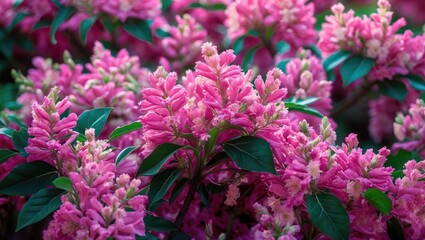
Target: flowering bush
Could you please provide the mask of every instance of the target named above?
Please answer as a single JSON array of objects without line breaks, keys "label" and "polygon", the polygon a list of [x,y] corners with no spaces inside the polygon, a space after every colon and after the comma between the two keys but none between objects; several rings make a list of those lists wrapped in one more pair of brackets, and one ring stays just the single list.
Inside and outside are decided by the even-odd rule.
[{"label": "flowering bush", "polygon": [[[277,0],[148,0],[83,1],[69,0],[8,0],[0,2],[0,183],[0,238],[41,239],[313,239],[425,239],[425,99],[425,34],[420,30],[422,1],[412,1],[400,8],[401,1],[392,1],[400,12],[393,14],[389,0],[378,0],[377,8],[368,1],[358,1],[353,6],[335,1]],[[415,15],[398,18],[415,8]]]}]

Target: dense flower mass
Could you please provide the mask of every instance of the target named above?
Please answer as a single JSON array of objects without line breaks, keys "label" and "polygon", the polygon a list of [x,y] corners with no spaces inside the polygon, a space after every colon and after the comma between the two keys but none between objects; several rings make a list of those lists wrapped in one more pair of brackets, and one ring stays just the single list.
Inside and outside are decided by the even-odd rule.
[{"label": "dense flower mass", "polygon": [[[415,0],[400,6],[400,1],[378,0],[376,12],[359,16],[359,12],[368,13],[375,7],[373,1],[301,0],[41,0],[0,0],[0,235],[0,239],[124,239],[240,239],[282,240],[287,239],[425,239],[425,94],[425,35],[421,26],[421,4]],[[400,19],[408,10],[411,14]]]}]

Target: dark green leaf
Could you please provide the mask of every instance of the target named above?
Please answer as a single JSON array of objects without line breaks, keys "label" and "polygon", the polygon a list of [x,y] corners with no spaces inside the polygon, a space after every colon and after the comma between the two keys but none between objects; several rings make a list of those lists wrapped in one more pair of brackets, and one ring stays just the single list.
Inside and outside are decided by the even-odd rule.
[{"label": "dark green leaf", "polygon": [[425,91],[425,79],[418,75],[414,74],[411,74],[403,76],[400,77],[408,79],[411,86],[411,87],[420,91]]},{"label": "dark green leaf", "polygon": [[28,36],[23,35],[19,35],[19,36],[15,38],[16,43],[16,47],[17,46],[22,49],[29,52],[33,51],[34,47],[34,46],[31,40]]},{"label": "dark green leaf", "polygon": [[312,51],[312,53],[318,57],[320,59],[322,59],[322,54],[321,50],[316,46],[318,45],[313,44],[311,45],[305,46],[304,48]]},{"label": "dark green leaf", "polygon": [[142,124],[138,121],[137,121],[126,125],[118,127],[111,133],[109,137],[109,141],[111,141],[126,134],[139,129],[142,128]]},{"label": "dark green leaf", "polygon": [[35,24],[34,25],[32,28],[32,31],[35,31],[42,28],[49,27],[51,25],[51,21],[47,20],[43,20],[45,19],[41,20]]},{"label": "dark green leaf", "polygon": [[19,196],[22,196],[35,193],[36,192],[52,183],[52,182],[57,176],[57,172],[55,168],[51,165],[45,162],[41,161],[33,161],[35,162],[24,163],[17,166],[0,182],[0,194]]},{"label": "dark green leaf", "polygon": [[164,11],[168,9],[171,5],[172,4],[172,0],[161,0],[162,4],[162,11]]},{"label": "dark green leaf", "polygon": [[242,69],[246,72],[253,62],[254,57],[256,52],[259,48],[260,47],[256,46],[252,48],[246,53],[246,54],[243,59],[242,65]]},{"label": "dark green leaf", "polygon": [[18,125],[19,127],[24,128],[28,128],[27,125],[26,125],[19,119],[17,115],[11,114],[7,116],[10,122],[12,122]]},{"label": "dark green leaf", "polygon": [[85,19],[81,22],[80,31],[80,35],[81,41],[82,41],[84,45],[86,42],[88,32],[93,25],[96,21],[97,20],[97,16],[95,16]]},{"label": "dark green leaf", "polygon": [[25,150],[25,147],[29,146],[28,145],[28,141],[29,137],[27,129],[21,127],[19,131],[13,131],[12,136],[12,140],[15,147],[19,152],[22,156],[27,157],[28,155]]},{"label": "dark green leaf", "polygon": [[201,8],[212,11],[217,11],[224,10],[228,7],[224,4],[220,3],[209,5],[201,3],[194,3],[190,5],[190,8]]},{"label": "dark green leaf", "polygon": [[71,17],[72,15],[76,10],[74,7],[68,6],[66,7],[61,7],[56,14],[52,22],[50,33],[50,38],[52,43],[54,44],[58,43],[57,42],[54,35],[59,28],[61,24]]},{"label": "dark green leaf", "polygon": [[323,116],[320,112],[315,109],[308,107],[307,106],[296,103],[289,102],[285,102],[285,106],[288,110],[289,111],[295,111],[304,113],[315,116],[321,118],[323,118]]},{"label": "dark green leaf", "polygon": [[385,167],[392,167],[396,170],[401,170],[403,169],[406,162],[413,159],[412,152],[409,152],[402,149],[399,149],[396,155],[391,154],[393,155],[388,156],[387,160],[384,164]]},{"label": "dark green leaf", "polygon": [[375,63],[375,60],[370,58],[362,57],[364,56],[354,55],[356,56],[352,56],[345,61],[342,65],[340,71],[343,82],[343,85],[346,86],[355,81],[367,75],[373,67]]},{"label": "dark green leaf", "polygon": [[69,192],[73,189],[73,185],[71,180],[69,178],[65,177],[59,177],[53,181],[53,184],[56,188],[64,190]]},{"label": "dark green leaf", "polygon": [[14,130],[9,128],[0,128],[0,134],[3,135],[8,136],[6,137],[12,138],[12,137]]},{"label": "dark green leaf", "polygon": [[14,27],[22,21],[22,20],[28,15],[23,12],[18,12],[14,17],[11,23],[7,28],[6,31],[10,32],[11,31],[12,31]]},{"label": "dark green leaf", "polygon": [[286,65],[292,60],[290,59],[285,59],[281,61],[277,64],[277,68],[279,68],[282,72],[286,73]]},{"label": "dark green leaf", "polygon": [[283,41],[279,41],[276,45],[276,50],[278,53],[283,54],[290,50],[290,46],[287,42]]},{"label": "dark green leaf", "polygon": [[15,8],[15,9],[24,1],[22,0],[15,0],[13,4],[13,8]]},{"label": "dark green leaf", "polygon": [[6,162],[9,158],[14,156],[18,154],[18,152],[12,150],[6,149],[0,149],[0,164]]},{"label": "dark green leaf", "polygon": [[117,155],[115,163],[116,166],[126,157],[131,153],[138,147],[136,146],[129,146],[131,147],[127,147],[124,149]]},{"label": "dark green leaf", "polygon": [[6,37],[2,39],[1,38],[0,51],[4,56],[6,59],[10,59],[12,55],[14,46],[14,40],[8,37]]},{"label": "dark green leaf", "polygon": [[171,37],[172,35],[168,32],[162,29],[156,29],[155,32],[156,36],[158,36],[160,38]]},{"label": "dark green leaf", "polygon": [[402,178],[404,175],[403,170],[394,170],[391,174],[391,175],[394,180],[394,181],[399,178]]},{"label": "dark green leaf", "polygon": [[61,2],[60,4],[60,0],[51,0],[54,5],[58,8],[62,8],[64,6]]},{"label": "dark green leaf", "polygon": [[226,159],[230,158],[229,157],[226,152],[222,151],[223,152],[220,152],[214,155],[214,157],[213,157],[207,162],[206,166],[210,167],[214,166],[222,161],[222,160]]},{"label": "dark green leaf", "polygon": [[170,221],[162,218],[149,215],[148,215],[144,217],[144,221],[146,230],[150,230],[160,232],[166,232],[175,231],[179,229]]},{"label": "dark green leaf", "polygon": [[147,233],[146,231],[145,236],[142,236],[136,235],[136,240],[159,240],[159,238],[158,238],[152,234],[148,232]]},{"label": "dark green leaf", "polygon": [[244,35],[237,38],[233,44],[233,48],[234,54],[239,54],[243,49],[244,44],[244,40],[246,36]]},{"label": "dark green leaf", "polygon": [[183,146],[170,143],[166,143],[159,145],[154,151],[143,160],[139,168],[137,175],[150,176],[152,176],[159,172],[161,168],[170,157],[178,150],[182,148],[183,148]]},{"label": "dark green leaf", "polygon": [[169,168],[159,173],[152,178],[148,195],[149,199],[149,206],[151,206],[162,198],[167,192],[176,179],[178,178],[180,174],[180,170],[175,168]]},{"label": "dark green leaf", "polygon": [[98,109],[87,110],[82,113],[78,118],[76,127],[73,129],[83,135],[85,134],[85,130],[87,129],[94,128],[95,130],[95,136],[98,137],[102,130],[110,113],[112,108],[96,108]]},{"label": "dark green leaf", "polygon": [[16,229],[18,231],[23,228],[29,225],[33,224],[42,220],[57,209],[59,208],[62,203],[60,197],[66,192],[60,189],[43,189],[38,192],[31,196],[31,197],[24,205],[18,216],[18,221]]},{"label": "dark green leaf", "polygon": [[372,205],[379,211],[387,215],[390,213],[392,207],[392,203],[388,196],[384,193],[378,189],[374,188],[370,188],[364,192],[364,196],[368,202]]},{"label": "dark green leaf", "polygon": [[203,203],[208,210],[210,208],[210,204],[208,198],[208,193],[204,185],[201,184],[198,189],[198,191],[197,191],[200,196]]},{"label": "dark green leaf", "polygon": [[341,50],[332,54],[326,58],[323,62],[323,66],[325,71],[329,71],[335,68],[342,63],[348,58],[351,56],[351,52],[345,50]]},{"label": "dark green leaf", "polygon": [[252,136],[244,136],[225,143],[223,145],[224,150],[235,163],[241,168],[249,171],[260,172],[268,172],[276,175],[276,171],[274,165],[273,155],[269,143],[264,139]]},{"label": "dark green leaf", "polygon": [[176,183],[172,191],[169,201],[169,205],[173,205],[172,204],[184,189],[184,188],[188,182],[188,179],[186,178],[182,178]]},{"label": "dark green leaf", "polygon": [[397,100],[401,102],[404,100],[407,95],[408,91],[407,88],[404,83],[401,82],[396,80],[385,80],[377,83],[378,84],[380,93],[384,95]]},{"label": "dark green leaf", "polygon": [[152,44],[153,42],[151,30],[149,25],[147,21],[140,19],[131,18],[127,18],[127,20],[122,25],[126,32],[127,32],[131,35],[143,41],[145,41]]},{"label": "dark green leaf", "polygon": [[314,225],[322,232],[334,240],[348,240],[350,231],[350,222],[349,217],[344,207],[339,199],[333,195],[327,193],[318,194],[308,195],[306,201],[306,205],[307,211]]},{"label": "dark green leaf", "polygon": [[396,217],[392,217],[391,219],[387,221],[387,230],[390,240],[405,240],[404,233],[402,228],[397,218]]}]

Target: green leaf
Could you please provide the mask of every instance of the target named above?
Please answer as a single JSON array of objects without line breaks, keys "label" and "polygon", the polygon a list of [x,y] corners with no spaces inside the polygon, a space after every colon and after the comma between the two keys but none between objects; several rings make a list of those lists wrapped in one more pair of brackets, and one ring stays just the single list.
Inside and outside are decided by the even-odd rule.
[{"label": "green leaf", "polygon": [[333,195],[327,193],[318,194],[308,195],[306,201],[306,205],[307,211],[314,225],[322,232],[334,240],[344,240],[349,239],[350,227],[350,221],[347,213],[344,207],[339,199]]},{"label": "green leaf", "polygon": [[355,81],[367,75],[373,67],[375,63],[375,60],[370,58],[362,57],[364,56],[354,55],[356,56],[352,56],[345,61],[342,65],[340,71],[343,82],[343,85],[346,86]]},{"label": "green leaf", "polygon": [[315,116],[321,118],[323,118],[323,114],[320,113],[320,112],[313,108],[307,107],[307,106],[296,103],[290,102],[285,102],[285,106],[288,110],[289,111],[295,111],[304,113]]},{"label": "green leaf", "polygon": [[408,92],[407,88],[404,83],[401,82],[396,80],[383,80],[385,81],[381,81],[377,82],[379,89],[380,93],[384,95],[397,100],[401,102],[403,102]]},{"label": "green leaf", "polygon": [[323,62],[323,66],[325,71],[329,71],[332,70],[342,63],[351,56],[351,52],[344,50],[340,50],[328,56]]},{"label": "green leaf", "polygon": [[164,11],[168,9],[171,5],[172,4],[172,0],[161,0],[162,4],[162,11]]},{"label": "green leaf", "polygon": [[122,25],[126,32],[127,32],[131,35],[143,41],[145,41],[152,44],[153,42],[151,30],[149,25],[147,21],[140,19],[131,18],[127,18],[127,19]]},{"label": "green leaf", "polygon": [[27,15],[26,13],[22,12],[18,12],[14,17],[12,21],[8,27],[7,27],[6,31],[8,32],[12,31],[14,27],[22,21]]},{"label": "green leaf", "polygon": [[251,36],[259,37],[259,32],[255,30],[250,30],[245,34],[237,38],[233,44],[233,48],[234,54],[236,54],[240,53],[243,49],[244,45],[244,41],[246,37]]},{"label": "green leaf", "polygon": [[0,51],[4,56],[6,59],[10,59],[12,55],[14,46],[15,45],[14,40],[9,37],[6,37],[2,39],[1,38]]},{"label": "green leaf", "polygon": [[227,6],[225,4],[219,3],[210,5],[199,3],[194,3],[189,6],[191,8],[201,8],[212,11],[217,11],[226,10]]},{"label": "green leaf", "polygon": [[116,167],[121,161],[131,153],[138,147],[136,146],[129,146],[131,147],[127,147],[120,152],[117,156],[115,162]]},{"label": "green leaf", "polygon": [[243,59],[242,65],[242,69],[246,72],[253,62],[254,57],[256,52],[259,48],[260,47],[256,46],[252,48],[246,53],[246,54]]},{"label": "green leaf", "polygon": [[368,202],[372,205],[379,211],[387,215],[390,213],[392,207],[392,203],[388,196],[384,193],[378,189],[374,188],[370,188],[364,192],[364,196]]},{"label": "green leaf", "polygon": [[178,178],[180,174],[180,170],[176,168],[169,168],[159,173],[152,178],[148,195],[149,201],[149,206],[151,206],[155,203],[159,201],[167,192],[176,179]]},{"label": "green leaf", "polygon": [[420,91],[425,91],[425,79],[418,75],[414,74],[408,74],[410,75],[405,75],[400,77],[408,79],[409,82],[411,87]]},{"label": "green leaf", "polygon": [[0,182],[0,194],[19,196],[22,196],[35,193],[36,192],[52,183],[52,182],[57,176],[57,172],[55,168],[51,165],[45,162],[41,161],[33,161],[35,162],[24,163],[17,166]]},{"label": "green leaf", "polygon": [[304,48],[309,50],[320,59],[322,59],[322,54],[321,50],[316,46],[318,45],[313,44],[311,45],[305,46]]},{"label": "green leaf", "polygon": [[208,193],[204,185],[202,184],[198,187],[198,191],[197,191],[200,196],[203,203],[208,210],[210,208],[210,204],[208,198]]},{"label": "green leaf", "polygon": [[168,32],[162,29],[159,29],[159,28],[155,30],[156,37],[157,35],[160,38],[171,37],[172,35]]},{"label": "green leaf", "polygon": [[178,150],[182,148],[183,148],[183,146],[170,143],[164,143],[160,145],[154,150],[154,151],[143,160],[139,168],[137,175],[150,176],[152,176],[159,172],[161,168],[170,157]]},{"label": "green leaf", "polygon": [[95,16],[85,19],[81,22],[80,31],[80,35],[81,41],[82,41],[84,45],[86,42],[88,32],[93,25],[96,21],[97,20],[97,16]]},{"label": "green leaf", "polygon": [[396,179],[401,178],[404,176],[403,170],[394,170],[391,174],[392,179],[393,177],[394,183]]},{"label": "green leaf", "polygon": [[28,155],[25,150],[25,146],[26,148],[28,145],[28,140],[29,138],[28,131],[26,128],[22,128],[22,126],[19,131],[13,131],[12,136],[12,140],[15,147],[19,152],[22,156],[27,157]]},{"label": "green leaf", "polygon": [[17,46],[22,49],[29,52],[33,51],[34,47],[34,46],[31,40],[28,36],[23,35],[19,35],[15,38],[16,46]]},{"label": "green leaf", "polygon": [[403,230],[397,218],[396,217],[392,217],[391,219],[387,221],[387,230],[390,240],[405,240],[405,238]]},{"label": "green leaf", "polygon": [[43,19],[39,21],[33,26],[31,31],[35,31],[42,28],[49,27],[51,25],[51,21]]},{"label": "green leaf", "polygon": [[223,151],[221,152],[220,152],[214,155],[214,157],[213,157],[207,162],[206,166],[208,167],[212,167],[221,162],[222,160],[227,159],[230,157]]},{"label": "green leaf", "polygon": [[292,60],[290,59],[285,59],[281,61],[277,64],[277,68],[279,68],[282,72],[286,73],[286,68],[287,64]]},{"label": "green leaf", "polygon": [[59,177],[53,181],[53,184],[56,188],[64,190],[69,192],[73,189],[73,185],[71,180],[69,178],[65,177]]},{"label": "green leaf", "polygon": [[126,125],[118,127],[111,133],[109,137],[109,141],[111,141],[128,133],[142,128],[142,124],[138,121],[137,121]]},{"label": "green leaf", "polygon": [[15,0],[13,4],[13,8],[15,8],[15,9],[24,1],[22,0]]},{"label": "green leaf", "polygon": [[54,35],[59,28],[61,24],[71,17],[72,15],[76,10],[74,7],[68,6],[66,7],[61,7],[56,14],[52,22],[50,33],[50,38],[51,42],[55,45],[57,42]]},{"label": "green leaf", "polygon": [[42,220],[57,209],[59,208],[62,203],[60,197],[66,192],[60,189],[43,189],[38,192],[31,196],[31,197],[24,205],[22,209],[19,214],[18,219],[16,230],[17,231],[29,225],[33,224]]},{"label": "green leaf", "polygon": [[146,215],[143,220],[144,220],[146,230],[150,230],[160,232],[167,232],[174,231],[178,230],[177,226],[176,226],[170,221],[162,218],[149,215]]},{"label": "green leaf", "polygon": [[308,97],[304,99],[298,99],[294,97],[292,97],[290,98],[286,100],[285,99],[285,104],[289,102],[290,103],[295,103],[301,105],[308,105],[313,103],[321,99],[318,97]]},{"label": "green leaf", "polygon": [[10,128],[0,128],[0,134],[3,135],[8,136],[6,137],[12,138],[12,137],[14,130]]},{"label": "green leaf", "polygon": [[205,155],[208,156],[213,150],[216,144],[216,141],[218,136],[220,132],[220,128],[218,127],[211,129],[209,133],[209,138],[206,143],[205,146]]},{"label": "green leaf", "polygon": [[0,164],[6,162],[6,160],[7,160],[12,157],[18,154],[18,152],[12,150],[6,149],[0,149]]},{"label": "green leaf", "polygon": [[413,157],[412,152],[407,151],[402,149],[399,149],[396,155],[391,154],[393,155],[388,156],[387,160],[384,164],[385,167],[392,167],[396,170],[403,170],[404,168],[405,163],[413,159]]},{"label": "green leaf", "polygon": [[182,178],[176,183],[172,191],[169,201],[169,205],[173,205],[172,204],[184,189],[184,188],[188,182],[188,179],[186,178]]},{"label": "green leaf", "polygon": [[290,46],[287,42],[283,41],[279,41],[276,45],[276,51],[281,54],[283,54],[289,51],[290,50]]},{"label": "green leaf", "polygon": [[258,172],[268,172],[276,175],[276,171],[274,165],[273,155],[269,143],[264,139],[252,136],[244,136],[225,143],[223,145],[224,150],[235,163],[241,168],[249,171]]},{"label": "green leaf", "polygon": [[139,240],[159,240],[159,238],[158,238],[152,234],[148,232],[147,233],[146,231],[145,236],[142,236],[136,235],[136,238],[134,239]]},{"label": "green leaf", "polygon": [[96,108],[98,109],[87,110],[82,113],[78,118],[76,127],[73,129],[83,135],[85,134],[85,130],[87,129],[94,128],[95,130],[95,136],[98,137],[102,130],[110,113],[112,108]]}]

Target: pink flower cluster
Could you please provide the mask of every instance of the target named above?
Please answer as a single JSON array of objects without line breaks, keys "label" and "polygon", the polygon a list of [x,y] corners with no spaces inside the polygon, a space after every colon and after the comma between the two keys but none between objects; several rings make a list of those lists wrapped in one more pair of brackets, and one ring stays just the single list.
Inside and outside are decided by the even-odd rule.
[{"label": "pink flower cluster", "polygon": [[86,140],[84,144],[80,143],[76,146],[76,151],[81,164],[77,169],[68,173],[69,177],[72,182],[73,190],[66,195],[62,196],[62,205],[54,214],[54,218],[44,232],[44,239],[95,239],[104,240],[109,238],[120,239],[134,239],[136,235],[145,236],[145,227],[143,219],[146,214],[147,196],[137,195],[140,189],[141,181],[137,179],[131,180],[128,174],[116,175],[115,171],[114,160],[115,155],[109,147],[109,144],[104,141],[94,139],[94,129],[90,129],[86,131]]},{"label": "pink flower cluster", "polygon": [[106,13],[116,17],[123,22],[128,18],[137,18],[146,20],[157,16],[160,14],[161,6],[161,1],[157,0],[116,0],[112,1],[98,0],[61,0],[60,2],[65,5],[71,5],[77,7],[81,12],[85,12],[92,15],[100,13]]},{"label": "pink flower cluster", "polygon": [[275,45],[279,41],[283,40],[289,43],[292,47],[296,48],[313,43],[316,35],[314,28],[315,19],[313,15],[314,13],[314,5],[304,0],[284,1],[247,0],[237,0],[230,5],[226,11],[227,18],[225,22],[228,31],[229,37],[233,40],[247,33],[251,30],[257,30],[263,35],[272,28],[274,31],[272,41]]},{"label": "pink flower cluster", "polygon": [[[403,34],[396,33],[406,24],[405,19],[401,18],[392,23],[393,12],[390,11],[390,5],[388,0],[378,0],[378,12],[373,14],[369,17],[363,15],[363,18],[355,16],[353,10],[344,13],[344,6],[340,3],[333,6],[332,10],[335,15],[326,17],[327,22],[323,23],[323,29],[319,34],[319,40],[318,45],[326,55],[328,55],[339,50],[346,50],[376,60],[375,65],[367,77],[370,81],[377,80],[391,79],[398,74],[406,74],[412,72],[423,72],[423,58],[424,54],[423,40],[423,36],[412,37],[412,33],[408,30]],[[420,66],[422,68],[414,70],[413,69]],[[410,51],[415,48],[415,51]]]},{"label": "pink flower cluster", "polygon": [[396,137],[399,142],[393,145],[393,149],[396,150],[403,149],[407,151],[417,151],[421,157],[421,158],[425,158],[425,150],[424,146],[425,142],[425,105],[423,100],[418,100],[413,104],[411,105],[407,115],[403,115],[402,113],[398,113],[393,125],[394,129],[394,133]]},{"label": "pink flower cluster", "polygon": [[63,174],[65,174],[76,167],[77,163],[77,159],[75,158],[69,145],[74,141],[78,134],[71,129],[76,126],[77,116],[74,112],[65,117],[61,117],[71,104],[67,98],[64,99],[58,102],[58,88],[55,87],[51,90],[49,95],[45,97],[42,105],[38,104],[37,102],[33,103],[32,110],[33,119],[31,127],[28,130],[29,135],[33,138],[28,139],[28,146],[24,149],[29,155],[27,158],[28,161],[32,161],[41,160],[57,166],[59,171]]}]

